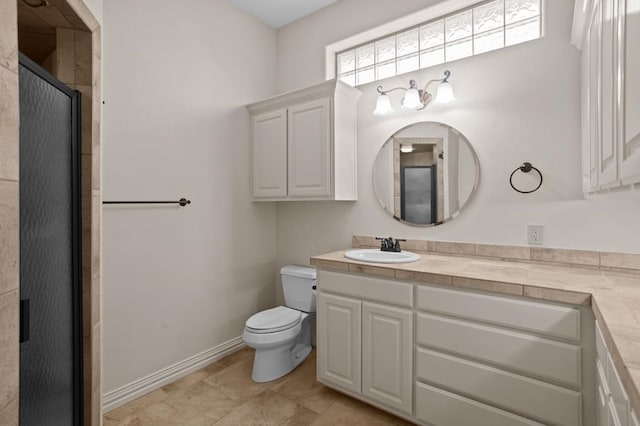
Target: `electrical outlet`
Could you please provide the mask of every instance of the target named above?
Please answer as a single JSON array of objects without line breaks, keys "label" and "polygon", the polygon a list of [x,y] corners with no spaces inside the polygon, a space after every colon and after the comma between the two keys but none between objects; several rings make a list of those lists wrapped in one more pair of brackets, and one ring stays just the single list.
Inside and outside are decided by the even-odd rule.
[{"label": "electrical outlet", "polygon": [[527,236],[528,244],[540,245],[543,244],[543,225],[527,225]]}]

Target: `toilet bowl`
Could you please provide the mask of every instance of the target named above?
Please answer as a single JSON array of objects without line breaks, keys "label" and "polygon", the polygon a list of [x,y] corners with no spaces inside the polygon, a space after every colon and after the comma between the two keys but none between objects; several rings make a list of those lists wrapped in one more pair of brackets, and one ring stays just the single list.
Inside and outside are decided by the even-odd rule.
[{"label": "toilet bowl", "polygon": [[307,358],[311,351],[311,329],[310,320],[315,311],[315,269],[306,267],[286,266],[281,269],[286,306],[280,306],[256,313],[247,320],[243,334],[243,339],[247,346],[255,349],[252,379],[257,382],[266,382],[278,379],[291,371]]}]

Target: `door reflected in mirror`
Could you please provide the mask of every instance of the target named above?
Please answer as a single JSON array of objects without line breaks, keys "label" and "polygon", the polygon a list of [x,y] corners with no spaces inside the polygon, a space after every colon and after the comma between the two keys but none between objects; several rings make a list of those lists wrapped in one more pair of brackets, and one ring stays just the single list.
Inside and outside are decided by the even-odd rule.
[{"label": "door reflected in mirror", "polygon": [[468,140],[457,130],[445,124],[434,122],[419,122],[405,127],[392,135],[381,148],[374,163],[373,174],[373,183],[376,194],[382,206],[392,217],[406,224],[420,226],[432,226],[441,224],[455,218],[469,203],[479,184],[480,170],[477,156]]}]

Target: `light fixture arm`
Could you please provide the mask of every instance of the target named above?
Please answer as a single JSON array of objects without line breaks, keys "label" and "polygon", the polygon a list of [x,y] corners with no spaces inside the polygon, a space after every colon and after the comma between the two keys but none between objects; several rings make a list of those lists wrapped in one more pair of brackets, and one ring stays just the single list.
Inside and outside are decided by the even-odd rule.
[{"label": "light fixture arm", "polygon": [[381,85],[377,87],[378,94],[385,95],[390,92],[400,90],[404,90],[406,91],[407,89],[403,87],[398,87],[386,90],[383,90],[382,86]]},{"label": "light fixture arm", "polygon": [[425,84],[424,89],[418,91],[420,98],[421,101],[423,105],[422,107],[417,109],[420,110],[425,109],[431,102],[433,97],[431,93],[428,91],[429,86],[436,82],[441,82],[445,80],[437,79],[432,79]]}]

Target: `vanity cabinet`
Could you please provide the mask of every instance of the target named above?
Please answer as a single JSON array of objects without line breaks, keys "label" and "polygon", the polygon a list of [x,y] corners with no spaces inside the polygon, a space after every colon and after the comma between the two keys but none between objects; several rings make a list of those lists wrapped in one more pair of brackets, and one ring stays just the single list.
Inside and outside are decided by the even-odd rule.
[{"label": "vanity cabinet", "polygon": [[356,180],[356,104],[360,94],[358,90],[339,81],[333,80],[302,90],[292,92],[247,106],[251,115],[252,161],[252,175],[253,197],[255,201],[320,200],[355,200],[357,195]]},{"label": "vanity cabinet", "polygon": [[583,191],[592,192],[625,186],[640,182],[640,99],[637,95],[640,90],[640,52],[633,43],[640,38],[640,15],[637,11],[640,6],[640,0],[587,0],[584,8],[576,6],[574,21],[574,41],[582,51],[582,119]]},{"label": "vanity cabinet", "polygon": [[638,419],[635,413],[631,408],[629,399],[614,365],[612,356],[606,344],[599,324],[596,322],[596,390],[597,426],[640,426]]},{"label": "vanity cabinet", "polygon": [[[331,272],[319,271],[319,283],[317,318],[318,381],[324,383],[383,406],[397,413],[411,416],[413,401],[413,359],[412,355],[413,325],[413,311],[399,306],[375,302],[386,299],[390,291],[401,291],[394,301],[410,306],[412,298],[412,287],[404,283],[359,276],[345,276]],[[345,294],[359,298],[345,297]]]},{"label": "vanity cabinet", "polygon": [[[584,354],[581,342],[582,314],[578,308],[427,286],[417,286],[416,371],[416,406],[418,419],[430,424],[445,425],[473,424],[463,420],[481,415],[490,420],[487,424],[529,424],[576,425],[589,424],[588,406],[583,408],[583,361],[589,354]],[[420,409],[421,404],[430,409]]]},{"label": "vanity cabinet", "polygon": [[320,269],[318,273],[317,347],[318,353],[318,381],[411,421],[438,426],[491,425],[524,425],[595,426],[594,361],[594,318],[589,308],[551,303],[414,282]]}]

